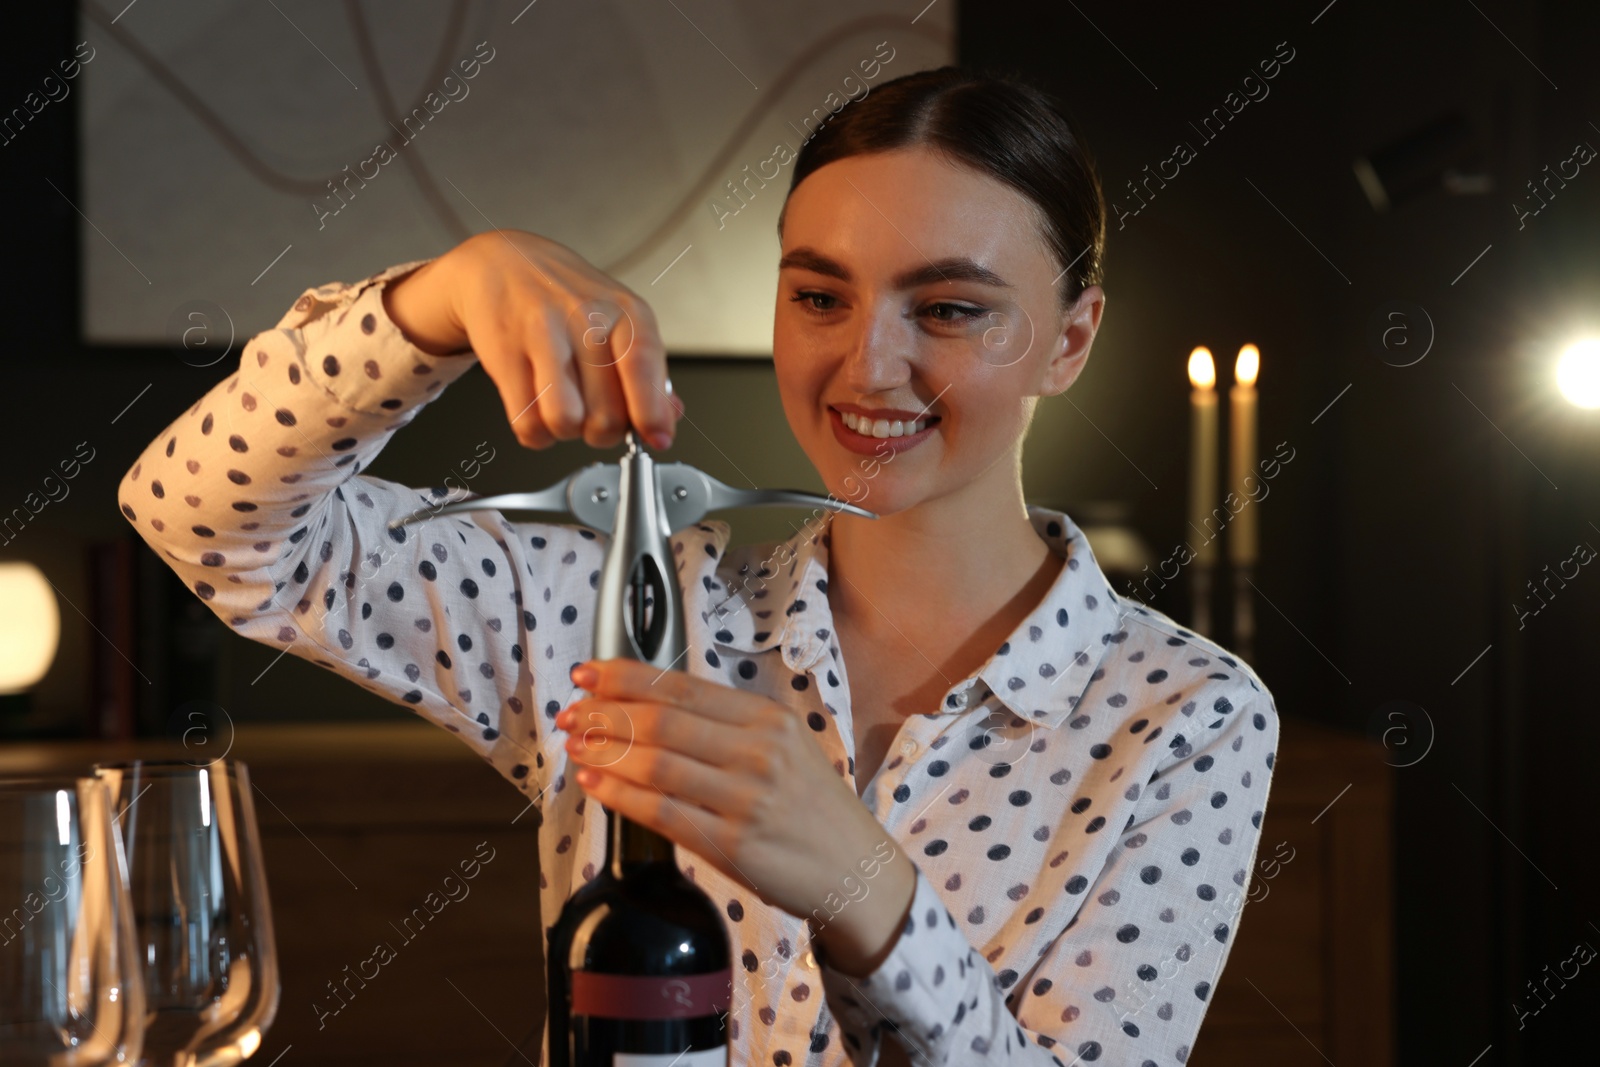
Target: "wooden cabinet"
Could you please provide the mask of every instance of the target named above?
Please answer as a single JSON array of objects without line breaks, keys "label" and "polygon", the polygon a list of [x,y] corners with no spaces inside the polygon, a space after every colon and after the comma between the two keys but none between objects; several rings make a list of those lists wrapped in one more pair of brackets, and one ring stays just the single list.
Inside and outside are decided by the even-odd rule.
[{"label": "wooden cabinet", "polygon": [[1284,720],[1254,877],[1260,880],[1239,921],[1236,941],[1187,1067],[1266,1062],[1278,1067],[1313,1067],[1331,1062],[1387,1067],[1394,1061],[1394,992],[1392,842],[1393,769],[1383,761],[1384,749],[1363,739],[1297,720]]}]

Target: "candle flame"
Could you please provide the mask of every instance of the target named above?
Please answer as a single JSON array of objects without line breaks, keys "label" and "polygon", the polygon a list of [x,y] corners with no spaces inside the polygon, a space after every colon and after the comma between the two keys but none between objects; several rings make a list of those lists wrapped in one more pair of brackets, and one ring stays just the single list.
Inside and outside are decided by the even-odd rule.
[{"label": "candle flame", "polygon": [[1235,372],[1235,381],[1242,386],[1249,387],[1254,385],[1259,372],[1260,356],[1259,350],[1255,344],[1245,344],[1239,351],[1236,359]]},{"label": "candle flame", "polygon": [[1215,366],[1209,349],[1203,346],[1198,346],[1191,353],[1188,363],[1188,375],[1192,386],[1197,389],[1210,389],[1214,387],[1216,380]]}]

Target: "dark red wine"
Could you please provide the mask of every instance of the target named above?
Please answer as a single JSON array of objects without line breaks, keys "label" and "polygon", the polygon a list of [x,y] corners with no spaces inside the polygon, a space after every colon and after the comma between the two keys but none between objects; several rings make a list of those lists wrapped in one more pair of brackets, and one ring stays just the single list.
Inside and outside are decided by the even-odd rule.
[{"label": "dark red wine", "polygon": [[551,1067],[726,1067],[729,1055],[726,1023],[731,997],[731,953],[722,917],[710,899],[677,869],[670,840],[611,811],[605,868],[569,898],[548,937],[548,965]]}]

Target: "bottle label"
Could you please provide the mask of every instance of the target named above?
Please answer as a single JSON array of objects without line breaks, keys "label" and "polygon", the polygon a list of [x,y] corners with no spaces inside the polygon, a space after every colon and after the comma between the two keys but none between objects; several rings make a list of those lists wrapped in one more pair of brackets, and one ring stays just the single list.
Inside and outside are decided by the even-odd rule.
[{"label": "bottle label", "polygon": [[725,1067],[728,1062],[728,1049],[724,1047],[717,1049],[688,1051],[678,1054],[644,1054],[616,1053],[613,1058],[613,1067]]},{"label": "bottle label", "polygon": [[724,1013],[731,1003],[731,968],[716,972],[675,977],[629,976],[573,971],[571,975],[571,1015],[637,1020],[694,1018]]}]

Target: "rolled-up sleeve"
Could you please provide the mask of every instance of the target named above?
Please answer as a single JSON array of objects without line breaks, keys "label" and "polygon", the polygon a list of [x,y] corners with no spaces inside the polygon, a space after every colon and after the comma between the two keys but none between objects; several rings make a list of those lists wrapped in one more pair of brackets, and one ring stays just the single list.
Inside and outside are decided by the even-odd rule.
[{"label": "rolled-up sleeve", "polygon": [[1186,722],[1143,791],[1116,848],[1094,881],[1075,874],[1061,887],[1053,917],[1065,926],[1034,960],[1010,964],[1003,980],[961,929],[932,884],[920,871],[909,914],[888,956],[872,974],[858,978],[839,973],[820,959],[824,990],[856,1063],[875,1063],[881,1035],[891,1032],[913,1052],[912,1062],[1070,1065],[1097,1061],[1139,1067],[1166,1067],[1186,1062],[1238,929],[1259,842],[1278,738],[1278,715],[1265,693],[1236,707],[1224,696]]}]

